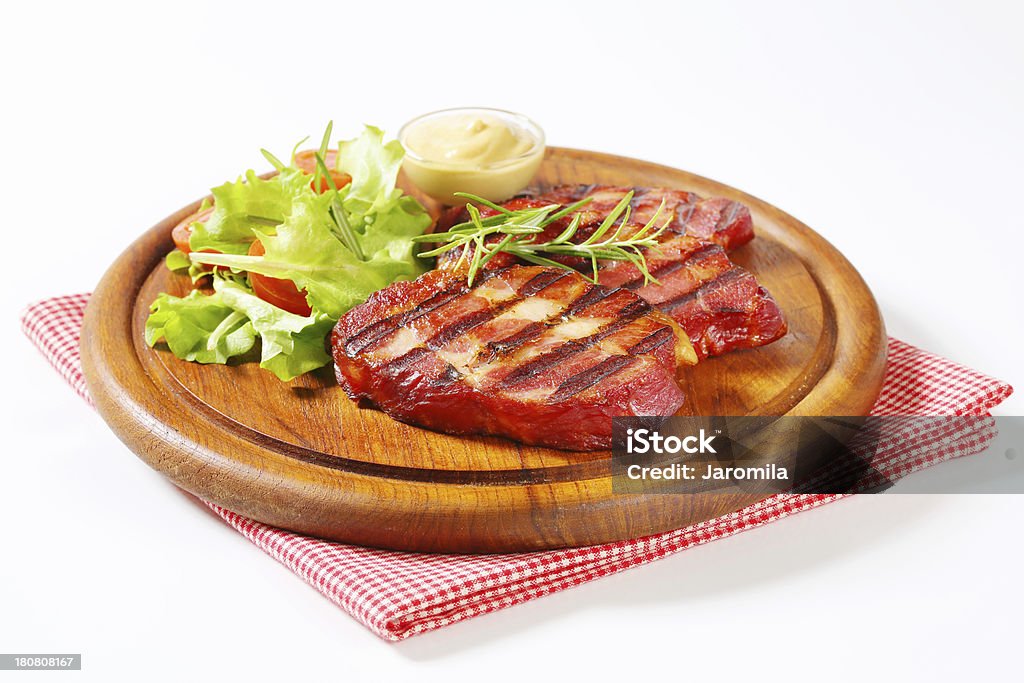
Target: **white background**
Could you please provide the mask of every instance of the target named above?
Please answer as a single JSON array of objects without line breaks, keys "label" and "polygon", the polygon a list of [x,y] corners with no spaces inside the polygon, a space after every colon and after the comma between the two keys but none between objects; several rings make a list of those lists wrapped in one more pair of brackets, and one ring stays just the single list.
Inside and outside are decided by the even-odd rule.
[{"label": "white background", "polygon": [[[607,579],[391,646],[378,639],[144,466],[61,381],[17,331],[16,314],[30,299],[91,289],[123,246],[159,219],[251,165],[263,169],[259,146],[284,154],[303,135],[317,136],[331,117],[340,136],[369,121],[392,131],[419,112],[475,103],[523,111],[542,123],[552,144],[603,150],[678,166],[732,184],[789,211],[835,243],[861,271],[878,298],[891,334],[1021,385],[1021,302],[1024,19],[1017,3],[689,3],[421,2],[408,5],[362,3],[198,5],[189,4],[25,3],[5,8],[0,34],[2,93],[3,352],[5,445],[0,464],[0,652],[84,652],[85,671],[51,676],[99,680],[251,678],[401,680],[637,677],[655,672],[696,680],[789,673],[846,678],[875,674],[923,680],[1019,676],[1022,496],[874,496],[840,503]],[[1016,395],[997,412],[1020,415],[1024,401]]]}]

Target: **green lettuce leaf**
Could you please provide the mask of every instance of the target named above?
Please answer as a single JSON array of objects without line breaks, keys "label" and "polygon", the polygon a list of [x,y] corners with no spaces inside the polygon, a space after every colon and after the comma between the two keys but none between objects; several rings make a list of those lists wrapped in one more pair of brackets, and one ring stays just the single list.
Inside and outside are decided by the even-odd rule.
[{"label": "green lettuce leaf", "polygon": [[431,218],[422,205],[412,197],[403,194],[379,212],[369,215],[370,222],[358,233],[363,252],[371,255],[385,250],[391,258],[406,261],[417,266],[414,270],[416,276],[421,273],[424,259],[416,257],[416,244],[411,241],[412,237],[422,235],[431,223]]},{"label": "green lettuce leaf", "polygon": [[169,253],[165,259],[165,264],[168,269],[173,271],[186,270],[190,268],[192,264],[189,256],[176,248]]},{"label": "green lettuce leaf", "polygon": [[216,295],[207,296],[194,289],[184,299],[161,293],[151,307],[151,313],[146,323],[145,340],[151,347],[163,338],[176,357],[201,363],[225,363],[232,357],[248,352],[254,345],[256,332],[246,316],[228,305]]},{"label": "green lettuce leaf", "polygon": [[304,193],[313,194],[308,178],[299,169],[287,168],[271,179],[262,179],[251,169],[243,177],[215,188],[211,191],[214,198],[214,210],[207,221],[195,223],[189,243],[192,252],[208,250],[231,254],[246,254],[254,238],[253,229],[266,229],[267,225],[285,220],[290,211],[293,198]]},{"label": "green lettuce leaf", "polygon": [[399,279],[413,279],[423,271],[424,266],[414,253],[415,246],[407,237],[422,233],[430,219],[407,202],[396,202],[386,214],[379,214],[366,235],[356,235],[368,260],[362,262],[333,233],[331,219],[327,210],[331,198],[330,194],[295,197],[290,216],[277,228],[275,234],[256,233],[266,250],[263,256],[216,254],[196,254],[193,258],[205,264],[219,265],[294,282],[300,290],[306,290],[308,303],[312,309],[336,320],[352,307],[361,303],[372,293]]},{"label": "green lettuce leaf", "polygon": [[300,316],[283,310],[257,297],[252,291],[232,281],[216,279],[214,283],[216,294],[234,310],[245,315],[261,339],[261,367],[271,371],[281,380],[288,381],[300,375],[328,364],[332,360],[326,350],[326,338],[335,321],[323,315]]},{"label": "green lettuce leaf", "polygon": [[395,186],[405,151],[397,139],[384,144],[383,140],[384,134],[381,129],[367,125],[359,137],[338,143],[337,168],[352,177],[344,199],[344,207],[357,217],[357,223],[370,213],[386,210],[389,204],[396,200]]},{"label": "green lettuce leaf", "polygon": [[335,321],[323,315],[304,317],[287,312],[258,298],[251,290],[236,282],[220,278],[214,278],[214,294],[206,295],[196,290],[182,299],[162,293],[153,304],[146,326],[146,342],[151,346],[164,339],[177,358],[204,363],[226,363],[230,358],[244,354],[253,348],[257,335],[261,341],[261,366],[285,382],[327,364],[331,359],[325,348],[325,339]]},{"label": "green lettuce leaf", "polygon": [[209,269],[197,263],[193,263],[189,256],[177,249],[169,253],[165,260],[165,264],[168,269],[175,272],[180,272],[188,275],[193,283],[204,277],[210,273]]}]

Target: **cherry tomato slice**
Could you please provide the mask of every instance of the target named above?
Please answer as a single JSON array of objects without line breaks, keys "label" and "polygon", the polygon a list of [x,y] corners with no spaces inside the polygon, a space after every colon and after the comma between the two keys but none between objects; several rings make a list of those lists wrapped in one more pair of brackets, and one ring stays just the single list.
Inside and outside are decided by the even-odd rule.
[{"label": "cherry tomato slice", "polygon": [[[339,189],[351,182],[351,175],[333,170],[337,154],[337,150],[329,150],[325,156],[324,161],[335,187]],[[310,175],[314,175],[316,169],[315,150],[305,150],[296,154],[294,162],[295,166]],[[314,184],[314,180],[310,182],[310,187],[319,193],[327,191],[330,186],[325,178],[321,178],[319,190]]]},{"label": "cherry tomato slice", "polygon": [[[294,166],[311,175],[315,172],[316,167],[315,156],[318,150],[303,150],[295,154]],[[337,156],[337,150],[328,150],[324,158],[324,162],[328,169],[334,168]]]},{"label": "cherry tomato slice", "polygon": [[[192,224],[196,222],[205,222],[210,216],[214,209],[211,207],[202,211],[189,216],[183,220],[172,229],[172,239],[176,247],[181,251],[186,254],[190,253],[190,249],[189,240],[193,231]],[[213,250],[203,250],[209,252]]]},{"label": "cherry tomato slice", "polygon": [[[310,315],[312,309],[308,304],[305,297],[305,290],[300,291],[293,282],[249,272],[249,280],[256,295],[263,300],[291,313],[304,316]],[[260,240],[255,240],[249,248],[249,255],[262,255],[266,252]]]}]

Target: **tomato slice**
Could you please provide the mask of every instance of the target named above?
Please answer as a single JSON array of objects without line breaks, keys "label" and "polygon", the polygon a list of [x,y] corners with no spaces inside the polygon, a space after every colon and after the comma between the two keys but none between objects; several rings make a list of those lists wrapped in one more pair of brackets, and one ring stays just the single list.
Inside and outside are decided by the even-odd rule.
[{"label": "tomato slice", "polygon": [[[335,161],[337,156],[337,150],[329,150],[325,156],[324,161],[335,187],[339,189],[352,181],[351,176],[334,170]],[[317,150],[305,150],[296,154],[294,162],[296,167],[311,175],[315,174],[316,166],[315,155]],[[326,192],[330,187],[326,179],[321,178],[319,189],[314,186],[314,181],[310,182],[310,187],[319,193]]]},{"label": "tomato slice", "polygon": [[[330,170],[329,172],[330,176],[334,183],[334,189],[340,189],[351,182],[351,176],[344,173],[340,173]],[[319,190],[315,185],[315,180],[310,182],[310,187],[320,194],[324,193],[330,189],[330,185],[325,178],[321,178]]]},{"label": "tomato slice", "polygon": [[[305,172],[312,175],[315,171],[316,167],[315,156],[318,150],[304,150],[295,154],[294,165]],[[336,163],[337,153],[337,149],[326,151],[324,159],[325,164],[328,169],[332,169]]]},{"label": "tomato slice", "polygon": [[[292,281],[274,278],[249,272],[250,283],[256,295],[263,300],[291,313],[304,316],[310,315],[312,311],[305,298],[305,290],[300,291]],[[265,249],[260,241],[256,240],[251,245],[248,254],[257,256],[265,254]]]},{"label": "tomato slice", "polygon": [[[205,222],[210,216],[214,209],[211,207],[191,215],[184,219],[172,229],[172,239],[176,247],[181,251],[186,254],[190,253],[191,249],[189,243],[193,231],[192,224],[196,222]],[[213,250],[203,250],[209,252]]]}]

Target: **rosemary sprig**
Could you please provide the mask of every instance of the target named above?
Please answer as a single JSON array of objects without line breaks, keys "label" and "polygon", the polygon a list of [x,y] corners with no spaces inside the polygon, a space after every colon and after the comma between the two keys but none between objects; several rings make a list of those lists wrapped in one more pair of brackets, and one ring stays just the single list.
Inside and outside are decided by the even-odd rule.
[{"label": "rosemary sprig", "polygon": [[276,171],[280,172],[287,166],[268,150],[262,147],[260,151],[266,160],[274,167]]},{"label": "rosemary sprig", "polygon": [[[323,160],[326,156],[327,151],[330,143],[330,138],[333,128],[333,120],[328,122],[326,128],[316,155],[317,164],[314,172],[313,185],[318,191],[321,186],[321,181],[324,176],[330,177]],[[329,184],[332,190],[337,190],[333,183],[329,181]]]},{"label": "rosemary sprig", "polygon": [[[337,191],[337,187],[326,166],[323,154],[318,151],[315,155],[315,165],[317,174],[324,178],[328,187],[332,191]],[[315,187],[320,187],[317,185],[312,185]]]},{"label": "rosemary sprig", "polygon": [[[590,262],[594,277],[583,276],[597,285],[599,278],[599,260],[619,260],[631,262],[643,276],[645,283],[658,282],[648,270],[644,250],[657,246],[658,239],[671,222],[671,216],[659,227],[655,227],[664,209],[664,200],[648,222],[630,235],[623,236],[630,216],[633,194],[630,190],[592,233],[581,242],[572,242],[581,225],[582,217],[577,211],[591,201],[589,197],[566,206],[553,204],[532,208],[512,210],[467,193],[456,194],[498,212],[492,216],[482,217],[478,208],[471,203],[466,204],[469,220],[452,227],[448,231],[414,237],[412,241],[442,245],[419,255],[424,258],[435,256],[459,247],[463,248],[459,258],[460,267],[469,257],[467,276],[470,286],[479,272],[497,253],[507,253],[533,264],[572,270],[577,269],[549,257],[554,256],[578,257]],[[572,214],[571,222],[553,239],[539,243],[536,236],[553,223]]]},{"label": "rosemary sprig", "polygon": [[296,143],[292,150],[290,158],[292,166],[294,165],[300,148],[309,140],[309,136],[303,137],[303,139]]},{"label": "rosemary sprig", "polygon": [[360,261],[365,261],[366,259],[355,233],[355,232],[348,221],[346,213],[339,199],[335,196],[332,201],[328,211],[334,225],[332,232]]},{"label": "rosemary sprig", "polygon": [[[331,233],[361,261],[365,261],[366,259],[354,230],[349,222],[344,208],[336,193],[337,189],[336,185],[326,166],[322,152],[318,152],[315,156],[317,170],[325,180],[330,190],[335,193],[328,209],[328,214],[332,222]],[[331,127],[329,123],[328,133]]]},{"label": "rosemary sprig", "polygon": [[[337,195],[335,194],[327,211],[332,223],[331,232],[338,240],[342,244],[361,261],[366,261],[367,257],[363,253],[351,224],[348,220],[348,216]],[[317,152],[315,156],[316,162],[316,173],[325,179],[332,192],[337,193],[338,187],[327,168],[323,152]],[[327,124],[329,134],[331,131],[331,124]],[[323,139],[327,140],[328,136],[326,134]]]}]

